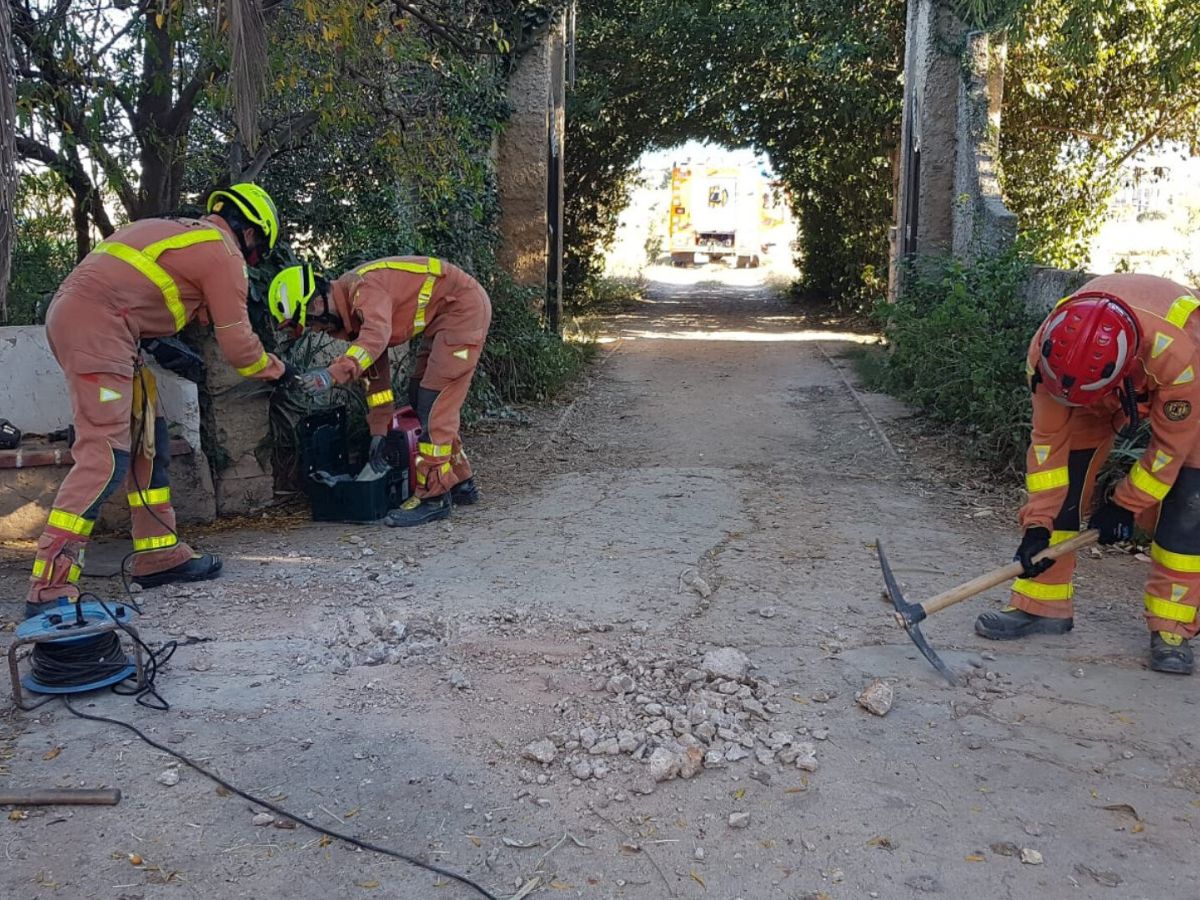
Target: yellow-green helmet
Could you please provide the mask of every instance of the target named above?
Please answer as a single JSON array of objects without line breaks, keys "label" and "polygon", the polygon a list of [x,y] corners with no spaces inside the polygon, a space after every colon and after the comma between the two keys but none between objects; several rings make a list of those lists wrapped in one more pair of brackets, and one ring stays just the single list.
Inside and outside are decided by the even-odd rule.
[{"label": "yellow-green helmet", "polygon": [[316,274],[312,265],[303,264],[290,266],[281,270],[272,280],[268,293],[268,307],[274,318],[282,325],[290,324],[302,330],[306,322],[308,304],[317,291],[317,283]]},{"label": "yellow-green helmet", "polygon": [[226,202],[232,203],[247,222],[260,230],[267,241],[268,250],[274,249],[280,235],[280,225],[276,206],[267,192],[257,184],[245,182],[214,191],[208,198],[207,209],[208,213],[220,212]]}]

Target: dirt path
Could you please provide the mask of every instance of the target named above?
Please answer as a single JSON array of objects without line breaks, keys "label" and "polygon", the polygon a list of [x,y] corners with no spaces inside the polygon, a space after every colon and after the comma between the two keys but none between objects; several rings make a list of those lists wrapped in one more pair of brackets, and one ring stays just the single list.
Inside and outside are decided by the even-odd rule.
[{"label": "dirt path", "polygon": [[[87,709],[138,723],[155,737],[306,818],[466,871],[505,898],[534,880],[533,896],[660,898],[1058,897],[1191,898],[1200,796],[1196,682],[1147,673],[1138,601],[1144,564],[1119,554],[1084,562],[1076,631],[1065,638],[989,646],[969,626],[986,599],[945,612],[924,627],[950,664],[971,675],[969,688],[947,687],[891,623],[871,542],[879,535],[914,597],[966,579],[1012,553],[1012,506],[963,488],[963,468],[936,457],[934,443],[909,439],[895,403],[869,395],[865,402],[903,453],[894,457],[842,379],[849,338],[810,325],[748,272],[661,271],[647,306],[612,320],[616,342],[573,404],[535,414],[532,427],[474,435],[486,502],[427,532],[308,525],[275,532],[215,532],[194,541],[226,553],[226,576],[211,585],[144,593],[149,636],[190,638],[160,682],[172,711],[156,714],[110,694],[87,698]],[[116,809],[48,809],[0,822],[2,896],[73,898],[472,897],[404,865],[299,831],[251,824],[257,810],[185,768],[174,787],[158,783],[173,761],[121,732],[75,719],[56,703],[35,714],[0,718],[0,785],[117,785],[126,796]],[[704,653],[729,645],[746,653],[754,667],[736,680],[702,672]],[[889,680],[897,700],[881,719],[856,706],[855,694],[875,677]],[[27,564],[10,553],[2,571],[6,596],[19,596]],[[92,572],[116,563],[116,545],[88,557]],[[651,780],[682,761],[693,777]],[[1040,852],[1043,864],[1022,864],[1021,849]]]}]

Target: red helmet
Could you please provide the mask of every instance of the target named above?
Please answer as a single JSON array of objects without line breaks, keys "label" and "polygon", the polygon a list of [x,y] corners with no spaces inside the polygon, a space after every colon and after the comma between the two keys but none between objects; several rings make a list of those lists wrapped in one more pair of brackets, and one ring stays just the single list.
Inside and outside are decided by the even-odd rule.
[{"label": "red helmet", "polygon": [[1054,310],[1043,325],[1040,335],[1040,356],[1038,371],[1050,395],[1060,402],[1074,406],[1084,406],[1096,402],[1121,386],[1122,379],[1131,373],[1136,363],[1140,336],[1136,320],[1124,303],[1112,295],[1100,292],[1084,292],[1070,297]]}]

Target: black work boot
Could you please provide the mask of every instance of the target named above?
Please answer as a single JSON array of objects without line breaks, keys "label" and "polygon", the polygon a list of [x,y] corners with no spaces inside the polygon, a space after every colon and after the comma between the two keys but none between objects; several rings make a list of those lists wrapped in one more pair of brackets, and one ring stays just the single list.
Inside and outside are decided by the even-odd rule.
[{"label": "black work boot", "polygon": [[213,579],[220,575],[223,565],[222,559],[214,554],[194,554],[192,558],[170,569],[155,573],[133,577],[132,581],[145,589],[178,582],[195,582]]},{"label": "black work boot", "polygon": [[450,492],[453,504],[457,506],[474,505],[481,499],[480,493],[472,477],[455,485]]},{"label": "black work boot", "polygon": [[447,493],[434,498],[421,499],[414,496],[405,501],[400,507],[389,512],[383,523],[390,527],[411,527],[446,518],[450,515],[452,504],[451,494]]},{"label": "black work boot", "polygon": [[73,600],[69,597],[64,596],[49,601],[37,602],[26,600],[25,605],[25,615],[26,619],[34,618],[48,612],[57,612],[64,615],[68,612],[72,611],[77,600]]},{"label": "black work boot", "polygon": [[1150,670],[1166,673],[1188,675],[1192,674],[1194,663],[1193,651],[1187,639],[1169,632],[1153,632],[1151,636]]},{"label": "black work boot", "polygon": [[988,611],[981,614],[975,622],[975,630],[978,635],[993,640],[1013,640],[1034,634],[1061,635],[1073,629],[1073,618],[1056,618],[1035,615],[1010,607],[999,611]]}]

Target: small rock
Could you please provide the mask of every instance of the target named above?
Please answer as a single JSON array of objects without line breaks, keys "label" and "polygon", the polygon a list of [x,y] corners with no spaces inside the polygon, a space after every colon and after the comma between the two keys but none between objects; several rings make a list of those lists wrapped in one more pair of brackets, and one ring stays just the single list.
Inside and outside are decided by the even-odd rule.
[{"label": "small rock", "polygon": [[627,730],[619,732],[617,738],[620,752],[624,753],[631,754],[637,749],[639,743],[633,732]]},{"label": "small rock", "polygon": [[734,745],[727,750],[725,754],[725,760],[730,763],[734,763],[747,758],[749,754],[747,751],[738,745]]},{"label": "small rock", "polygon": [[760,609],[758,613],[761,618],[768,619],[774,618],[777,614],[777,609],[773,606],[767,606]]},{"label": "small rock", "polygon": [[706,653],[702,662],[702,667],[710,676],[737,681],[745,676],[750,666],[750,658],[734,647],[724,647]]},{"label": "small rock", "polygon": [[728,821],[728,827],[740,829],[747,828],[750,823],[750,814],[747,812],[735,812],[730,814]]},{"label": "small rock", "polygon": [[983,748],[984,742],[982,738],[976,735],[967,736],[966,743],[967,749],[972,750],[978,750]]},{"label": "small rock", "polygon": [[815,702],[820,703],[826,703],[830,701],[833,695],[826,691],[822,690],[818,690],[811,695],[811,699]]},{"label": "small rock", "polygon": [[644,706],[645,713],[649,716],[661,717],[664,711],[664,707],[660,703],[654,702],[650,702]]},{"label": "small rock", "polygon": [[769,718],[762,704],[753,698],[741,700],[741,704],[744,711],[761,720],[765,721]]},{"label": "small rock", "polygon": [[830,732],[829,728],[818,728],[813,730],[812,735],[816,740],[824,741],[828,739]]},{"label": "small rock", "polygon": [[606,684],[606,689],[611,693],[618,695],[623,695],[633,692],[636,686],[633,678],[627,674],[623,674],[618,676],[614,676],[609,679]]},{"label": "small rock", "polygon": [[585,749],[590,749],[596,744],[598,737],[596,730],[590,727],[586,727],[580,731],[579,739],[580,745]]},{"label": "small rock", "polygon": [[593,770],[591,764],[587,761],[580,761],[573,764],[570,771],[573,777],[584,781],[591,778]]},{"label": "small rock", "polygon": [[261,827],[270,825],[275,821],[275,817],[269,813],[258,813],[252,819],[252,826]]},{"label": "small rock", "polygon": [[684,753],[680,755],[679,764],[679,776],[684,779],[690,779],[699,773],[702,769],[705,756],[703,752],[697,747],[692,746],[685,749]]},{"label": "small rock", "polygon": [[557,749],[552,741],[544,739],[532,743],[525,747],[523,754],[524,758],[544,764],[548,764],[553,762],[557,754]]},{"label": "small rock", "polygon": [[604,755],[618,755],[620,752],[620,746],[617,738],[608,738],[598,742],[589,749],[589,754],[597,756]]},{"label": "small rock", "polygon": [[1073,670],[1072,673],[1073,677],[1080,678],[1085,677],[1085,673],[1084,668],[1080,667]]},{"label": "small rock", "polygon": [[1028,823],[1023,826],[1023,829],[1027,835],[1034,836],[1039,836],[1043,833],[1041,825],[1037,823]]},{"label": "small rock", "polygon": [[997,843],[993,843],[990,847],[993,853],[1000,856],[1009,857],[1017,856],[1020,850],[1016,844],[1011,842],[1001,842]]},{"label": "small rock", "polygon": [[797,753],[795,764],[799,769],[809,772],[814,772],[818,769],[818,764],[815,747],[811,742],[801,742],[796,744],[792,747]]},{"label": "small rock", "polygon": [[471,687],[471,683],[465,674],[459,670],[456,669],[451,671],[448,677],[449,683],[452,688],[459,690],[467,690]]},{"label": "small rock", "polygon": [[771,765],[774,761],[775,753],[767,747],[758,747],[755,751],[755,756],[759,764],[763,766]]},{"label": "small rock", "polygon": [[867,686],[856,698],[859,705],[875,716],[885,716],[891,709],[894,699],[893,687],[887,682],[881,679],[877,679]]},{"label": "small rock", "polygon": [[704,768],[723,768],[726,764],[726,756],[722,751],[716,750],[710,750],[705,753],[704,760]]},{"label": "small rock", "polygon": [[664,782],[674,778],[680,773],[680,759],[676,754],[665,748],[659,747],[651,755],[649,761],[650,774],[655,782]]},{"label": "small rock", "polygon": [[705,858],[705,852],[703,847],[696,847],[693,855],[695,860],[699,861],[703,861]]},{"label": "small rock", "polygon": [[163,772],[156,778],[157,782],[165,786],[171,787],[177,785],[180,779],[178,771],[171,769]]},{"label": "small rock", "polygon": [[698,574],[690,573],[684,578],[684,582],[690,587],[703,599],[708,599],[712,593],[712,589],[708,582]]},{"label": "small rock", "polygon": [[1042,854],[1036,850],[1028,848],[1022,848],[1020,852],[1020,859],[1022,863],[1030,865],[1040,865],[1044,862]]}]

